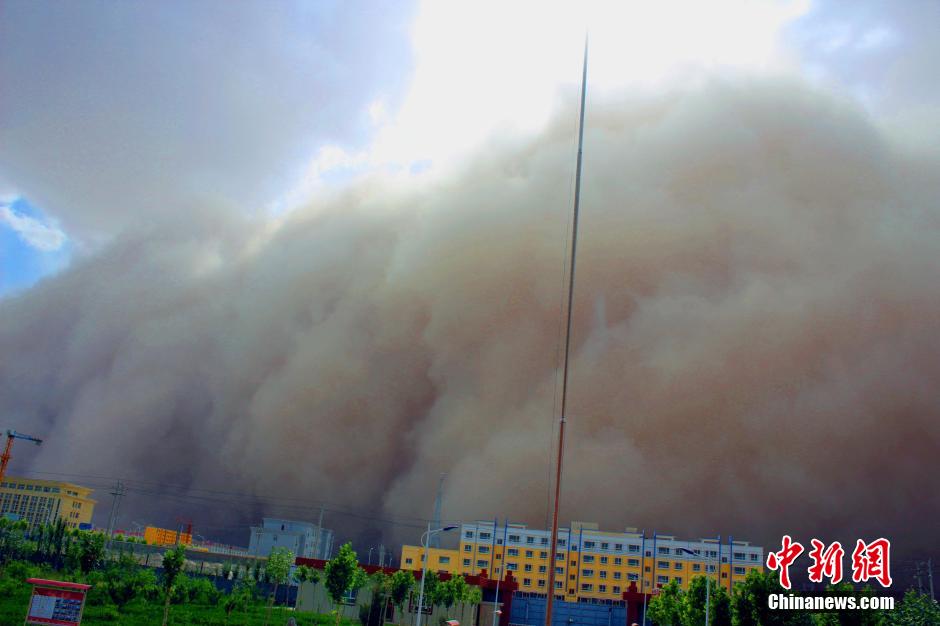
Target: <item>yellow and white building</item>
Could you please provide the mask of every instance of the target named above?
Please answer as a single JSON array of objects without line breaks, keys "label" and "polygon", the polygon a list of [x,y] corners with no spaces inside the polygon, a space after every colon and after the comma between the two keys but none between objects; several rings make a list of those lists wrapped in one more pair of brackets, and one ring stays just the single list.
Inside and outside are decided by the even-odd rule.
[{"label": "yellow and white building", "polygon": [[32,524],[51,523],[62,518],[70,528],[77,528],[82,524],[90,524],[96,501],[90,498],[93,489],[66,482],[6,476],[0,486],[0,515],[11,514]]},{"label": "yellow and white building", "polygon": [[[674,580],[686,589],[693,577],[709,574],[726,588],[743,581],[749,570],[762,567],[764,560],[763,548],[741,541],[719,544],[717,539],[682,540],[666,535],[647,536],[630,527],[624,532],[602,532],[595,523],[573,522],[570,527],[559,529],[555,581],[556,599],[574,602],[584,599],[617,600],[634,584],[636,591],[648,593]],[[524,524],[495,525],[492,520],[461,524],[459,548],[455,549],[429,549],[429,570],[454,574],[478,575],[485,571],[489,578],[504,578],[506,570],[519,582],[519,592],[547,594],[550,541],[551,530],[530,529]],[[419,546],[402,546],[402,569],[420,570],[423,566],[423,548]]]}]

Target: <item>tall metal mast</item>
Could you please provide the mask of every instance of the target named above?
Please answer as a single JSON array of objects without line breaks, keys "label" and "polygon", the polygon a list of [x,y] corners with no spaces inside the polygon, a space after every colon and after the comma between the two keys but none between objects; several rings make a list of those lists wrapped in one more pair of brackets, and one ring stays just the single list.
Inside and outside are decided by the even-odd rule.
[{"label": "tall metal mast", "polygon": [[545,619],[546,626],[552,626],[552,611],[555,592],[555,578],[557,550],[559,499],[561,486],[566,418],[566,409],[573,300],[581,182],[583,137],[586,93],[586,83],[588,56],[588,38],[586,34],[585,39],[581,90],[575,189],[573,215],[572,238],[568,293],[567,316],[561,401],[561,408],[556,469],[551,541],[551,559],[549,565],[549,575]]}]

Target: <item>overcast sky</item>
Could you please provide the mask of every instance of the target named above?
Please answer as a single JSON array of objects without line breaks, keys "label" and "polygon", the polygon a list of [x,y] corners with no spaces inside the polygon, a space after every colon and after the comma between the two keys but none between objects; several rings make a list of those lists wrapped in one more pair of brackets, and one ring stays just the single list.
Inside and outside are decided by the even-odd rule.
[{"label": "overcast sky", "polygon": [[593,89],[651,88],[695,74],[695,68],[716,72],[744,70],[753,74],[796,73],[855,99],[912,141],[928,143],[938,135],[937,108],[940,90],[931,70],[940,46],[932,31],[940,10],[935,2],[778,2],[656,3],[602,3],[582,12],[542,3],[282,2],[41,2],[6,0],[0,24],[0,198],[0,294],[23,290],[45,275],[63,270],[74,255],[91,253],[116,233],[145,221],[184,219],[189,207],[208,202],[249,214],[282,212],[309,199],[318,184],[340,185],[367,170],[421,173],[496,131],[532,132],[546,121],[564,89],[577,83],[582,24],[590,24],[595,38],[591,77]]}]

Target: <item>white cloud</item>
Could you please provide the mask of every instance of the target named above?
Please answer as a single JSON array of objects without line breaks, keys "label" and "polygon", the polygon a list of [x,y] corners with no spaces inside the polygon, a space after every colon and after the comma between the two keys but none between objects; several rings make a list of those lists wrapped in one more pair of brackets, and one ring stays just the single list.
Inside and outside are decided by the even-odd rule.
[{"label": "white cloud", "polygon": [[47,224],[33,217],[17,213],[6,202],[0,205],[0,223],[5,224],[15,231],[22,240],[32,247],[43,252],[52,252],[61,248],[66,242],[68,238],[62,230],[53,225]]}]

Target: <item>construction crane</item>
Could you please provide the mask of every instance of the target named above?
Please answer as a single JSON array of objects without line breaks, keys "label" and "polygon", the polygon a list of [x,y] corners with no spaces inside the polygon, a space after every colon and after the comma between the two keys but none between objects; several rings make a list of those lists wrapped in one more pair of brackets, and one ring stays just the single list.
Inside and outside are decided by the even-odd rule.
[{"label": "construction crane", "polygon": [[7,439],[3,454],[0,457],[0,483],[2,483],[9,462],[11,457],[11,452],[14,439],[21,439],[34,442],[38,446],[42,444],[42,440],[28,435],[11,430],[7,430],[6,435]]}]

